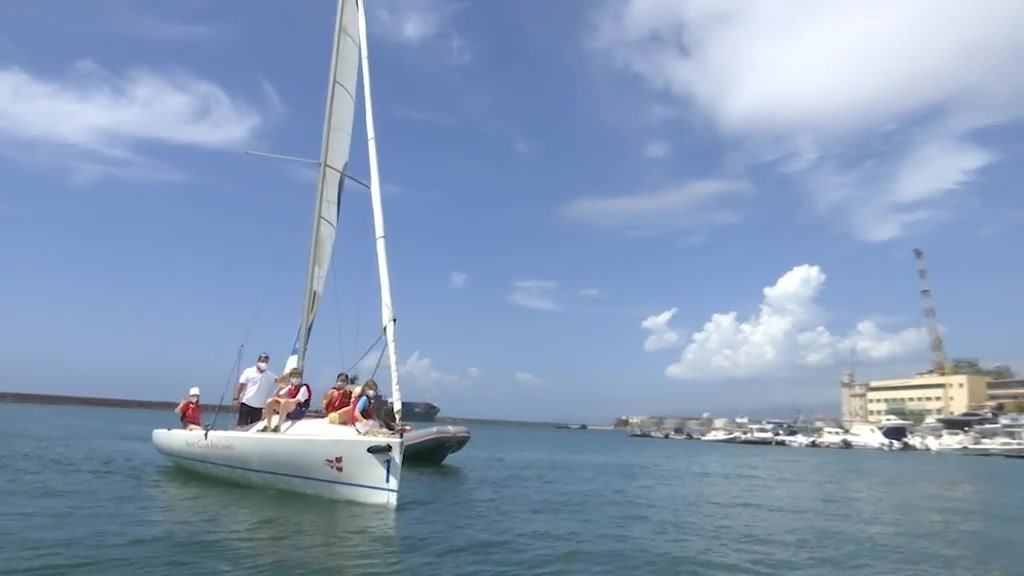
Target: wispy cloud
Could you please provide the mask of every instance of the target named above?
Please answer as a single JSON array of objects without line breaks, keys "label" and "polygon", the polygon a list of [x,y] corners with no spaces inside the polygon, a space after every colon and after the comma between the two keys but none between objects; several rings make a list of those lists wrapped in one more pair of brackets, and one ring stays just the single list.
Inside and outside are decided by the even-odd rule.
[{"label": "wispy cloud", "polygon": [[368,14],[374,21],[373,30],[379,31],[385,39],[422,48],[425,45],[433,45],[449,65],[458,66],[468,63],[471,58],[471,50],[464,38],[454,29],[454,16],[461,9],[461,5],[451,0],[390,0],[384,3],[373,2],[368,4]]},{"label": "wispy cloud", "polygon": [[522,383],[531,385],[535,385],[542,384],[544,380],[533,374],[529,372],[522,371],[520,372],[516,372],[514,376],[516,380]]},{"label": "wispy cloud", "polygon": [[185,73],[163,74],[147,69],[136,69],[120,75],[107,71],[91,61],[81,61],[63,78],[37,76],[17,67],[0,68],[0,154],[9,156],[37,153],[37,157],[70,170],[83,169],[95,176],[144,176],[148,172],[156,178],[166,178],[172,169],[144,156],[140,149],[145,143],[215,149],[240,148],[254,136],[264,119],[255,109],[230,97],[220,86],[208,81]]},{"label": "wispy cloud", "polygon": [[555,311],[561,309],[555,298],[555,294],[558,289],[558,285],[555,281],[539,280],[516,281],[510,300],[517,305],[537,310],[548,311]]},{"label": "wispy cloud", "polygon": [[607,293],[601,289],[595,288],[585,288],[578,291],[577,294],[578,296],[586,298],[599,298],[606,297]]},{"label": "wispy cloud", "polygon": [[[767,164],[802,188],[821,217],[844,223],[855,237],[872,243],[901,237],[921,224],[948,216],[957,193],[971,186],[983,169],[999,159],[1002,141],[979,138],[981,129],[1024,120],[1024,78],[1017,72],[1024,53],[1024,37],[1019,33],[1024,17],[1020,3],[1012,0],[986,2],[983,12],[970,2],[949,2],[939,11],[928,1],[835,0],[827,3],[778,2],[767,5],[701,0],[686,2],[652,2],[644,0],[610,0],[597,5],[589,42],[601,62],[625,71],[647,89],[650,103],[673,103],[678,114],[714,128],[746,165]],[[862,19],[866,9],[879,18]]]},{"label": "wispy cloud", "polygon": [[150,40],[156,39],[174,41],[195,41],[210,38],[219,34],[220,30],[215,26],[203,23],[176,21],[144,14],[127,14],[115,18],[111,27],[115,27],[121,33],[139,37]]},{"label": "wispy cloud", "polygon": [[459,289],[465,286],[468,280],[468,276],[466,273],[459,271],[452,271],[449,276],[449,286],[453,289]]},{"label": "wispy cloud", "polygon": [[643,157],[655,159],[667,157],[670,153],[671,149],[668,143],[662,140],[658,140],[648,143],[643,149]]},{"label": "wispy cloud", "polygon": [[632,194],[613,196],[585,196],[572,201],[560,209],[561,216],[585,224],[628,234],[656,234],[684,230],[691,230],[738,222],[741,216],[735,207],[721,205],[724,199],[748,191],[750,185],[741,181],[715,180],[702,180],[650,193]]}]

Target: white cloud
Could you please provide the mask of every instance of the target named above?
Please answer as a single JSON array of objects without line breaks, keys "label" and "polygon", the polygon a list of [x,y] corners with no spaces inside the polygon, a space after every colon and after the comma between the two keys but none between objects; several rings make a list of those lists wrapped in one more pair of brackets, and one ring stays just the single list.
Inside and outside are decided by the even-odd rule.
[{"label": "white cloud", "polygon": [[721,201],[726,198],[750,190],[745,182],[720,180],[698,181],[652,193],[597,197],[585,196],[577,199],[562,207],[560,211],[562,216],[591,226],[619,231],[629,234],[653,234],[735,223],[739,220],[739,214],[735,209],[722,206]]},{"label": "white cloud", "polygon": [[[436,368],[432,359],[423,355],[418,349],[399,364],[399,375],[403,382],[419,386],[455,385],[463,383],[468,379],[473,379],[479,376],[479,371],[474,368],[467,369],[465,377],[462,374],[442,371]],[[357,375],[364,381],[372,375],[380,357],[380,365],[373,376],[379,383],[390,381],[390,365],[386,352],[381,359],[379,349],[368,354],[352,370],[352,374]]]},{"label": "white cloud", "polygon": [[805,187],[814,207],[824,215],[842,214],[854,235],[866,241],[883,241],[905,234],[909,226],[945,214],[953,192],[964,187],[1000,154],[972,139],[977,129],[1024,118],[1024,76],[1017,72],[1024,53],[1024,4],[1014,0],[991,0],[979,11],[975,2],[949,0],[938,10],[927,0],[884,2],[880,0],[781,0],[770,3],[650,0],[616,0],[606,2],[596,13],[591,45],[599,50],[600,58],[642,79],[653,92],[678,102],[677,106],[708,120],[724,139],[741,141],[756,161],[772,160]]},{"label": "white cloud", "polygon": [[541,384],[545,381],[531,373],[527,372],[516,372],[514,376],[516,380],[522,383],[526,384],[535,385]]},{"label": "white cloud", "polygon": [[650,332],[643,345],[645,351],[656,351],[677,346],[681,339],[678,333],[670,327],[671,320],[679,310],[674,307],[659,314],[650,316],[641,323],[641,327]]},{"label": "white cloud", "polygon": [[449,0],[390,0],[384,3],[376,2],[369,3],[368,16],[374,20],[370,30],[379,31],[383,37],[389,40],[422,48],[425,43],[437,43],[437,48],[445,54],[445,61],[453,65],[464,65],[471,59],[471,52],[464,38],[455,31],[453,22],[456,12],[460,9],[460,5]]},{"label": "white cloud", "polygon": [[559,285],[555,282],[544,280],[527,280],[514,283],[514,290],[510,297],[511,301],[517,305],[537,310],[550,311],[560,310],[560,306],[554,297]]},{"label": "white cloud", "polygon": [[586,298],[602,298],[607,296],[606,292],[600,289],[596,288],[583,288],[585,289],[580,289],[577,293],[578,296]]},{"label": "white cloud", "polygon": [[479,378],[480,374],[480,370],[474,367],[468,367],[467,370],[467,376],[471,379],[475,379]]},{"label": "white cloud", "polygon": [[143,68],[120,75],[114,74],[89,61],[82,61],[75,65],[65,78],[35,76],[17,67],[0,68],[0,154],[19,159],[57,163],[81,176],[169,177],[173,170],[143,156],[139,149],[144,145],[157,144],[215,149],[242,148],[261,125],[261,114],[234,100],[218,85],[185,73],[163,74]]},{"label": "white cloud", "polygon": [[670,152],[670,147],[668,143],[662,140],[658,140],[648,143],[643,150],[643,156],[647,158],[663,158],[668,156]]},{"label": "white cloud", "polygon": [[465,273],[460,271],[452,271],[449,276],[449,284],[451,288],[455,289],[459,289],[465,286],[469,276]]},{"label": "white cloud", "polygon": [[680,379],[743,378],[768,374],[777,369],[795,366],[828,366],[848,359],[854,350],[859,360],[887,360],[926,350],[927,336],[924,328],[912,327],[893,333],[884,331],[872,320],[863,320],[846,336],[833,335],[821,323],[825,315],[815,302],[825,283],[826,276],[818,266],[800,265],[785,273],[775,284],[763,290],[764,298],[758,313],[745,321],[739,321],[737,312],[715,313],[701,330],[691,336],[678,361],[670,365],[665,372],[669,377]]}]

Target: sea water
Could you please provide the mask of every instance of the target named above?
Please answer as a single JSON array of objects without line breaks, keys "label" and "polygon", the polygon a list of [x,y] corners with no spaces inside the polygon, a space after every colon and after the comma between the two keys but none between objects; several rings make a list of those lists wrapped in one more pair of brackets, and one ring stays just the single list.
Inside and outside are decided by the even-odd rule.
[{"label": "sea water", "polygon": [[944,454],[747,446],[676,440],[630,438],[616,431],[474,426],[472,441],[440,468],[405,468],[398,510],[233,486],[178,470],[152,449],[151,429],[178,424],[173,414],[156,411],[79,407],[0,404],[0,419],[5,445],[0,473],[0,574],[109,575],[327,574],[407,576],[588,575],[867,575],[1024,576],[1024,541],[1022,537],[1024,460]]}]

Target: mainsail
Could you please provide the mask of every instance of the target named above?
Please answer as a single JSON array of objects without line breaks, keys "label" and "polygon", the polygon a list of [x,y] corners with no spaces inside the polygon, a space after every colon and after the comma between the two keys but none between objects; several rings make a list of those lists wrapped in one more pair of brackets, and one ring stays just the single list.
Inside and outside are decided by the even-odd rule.
[{"label": "mainsail", "polygon": [[337,14],[319,171],[317,195],[301,323],[290,355],[285,366],[285,373],[293,367],[303,367],[312,327],[321,301],[332,255],[340,212],[341,200],[350,153],[355,111],[355,100],[360,55],[358,7],[356,0],[339,0]]}]

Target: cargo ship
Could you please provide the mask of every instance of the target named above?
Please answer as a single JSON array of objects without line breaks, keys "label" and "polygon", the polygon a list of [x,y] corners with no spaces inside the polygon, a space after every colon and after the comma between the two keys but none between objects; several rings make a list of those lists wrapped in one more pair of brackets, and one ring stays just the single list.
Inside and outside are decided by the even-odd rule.
[{"label": "cargo ship", "polygon": [[[440,408],[431,402],[419,402],[403,401],[403,422],[434,422],[440,412]],[[390,402],[380,403],[380,410],[386,418],[393,420],[393,415]]]}]

